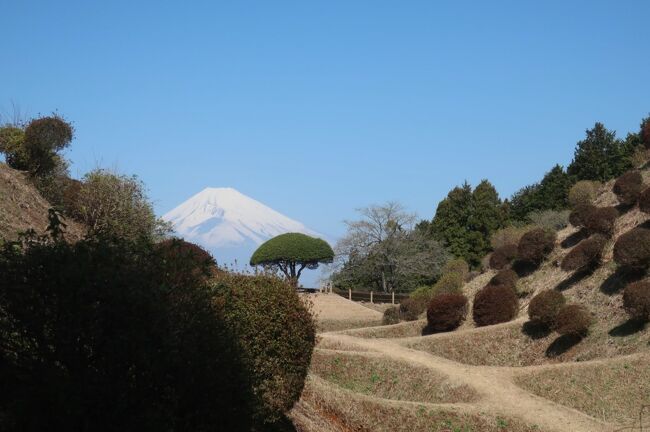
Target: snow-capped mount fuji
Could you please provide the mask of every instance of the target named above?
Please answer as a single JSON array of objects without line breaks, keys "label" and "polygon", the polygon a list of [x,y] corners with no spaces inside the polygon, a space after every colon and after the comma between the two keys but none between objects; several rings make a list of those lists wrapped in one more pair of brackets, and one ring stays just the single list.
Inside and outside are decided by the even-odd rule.
[{"label": "snow-capped mount fuji", "polygon": [[206,188],[164,215],[163,219],[171,223],[176,233],[187,240],[198,244],[211,251],[220,264],[247,264],[252,252],[263,242],[277,235],[289,232],[298,232],[317,237],[322,236],[298,222],[243,194],[232,188]]}]

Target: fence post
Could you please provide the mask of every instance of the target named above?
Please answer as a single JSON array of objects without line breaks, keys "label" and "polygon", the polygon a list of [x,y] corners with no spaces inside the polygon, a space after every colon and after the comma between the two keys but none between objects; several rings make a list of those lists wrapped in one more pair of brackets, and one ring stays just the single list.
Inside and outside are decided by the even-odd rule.
[{"label": "fence post", "polygon": [[393,291],[391,292],[392,296],[392,305],[396,304],[395,303],[395,292]]},{"label": "fence post", "polygon": [[370,302],[373,303],[373,291],[370,291]]},{"label": "fence post", "polygon": [[349,293],[348,297],[351,302],[352,299],[352,291],[350,287],[348,291],[348,295]]}]

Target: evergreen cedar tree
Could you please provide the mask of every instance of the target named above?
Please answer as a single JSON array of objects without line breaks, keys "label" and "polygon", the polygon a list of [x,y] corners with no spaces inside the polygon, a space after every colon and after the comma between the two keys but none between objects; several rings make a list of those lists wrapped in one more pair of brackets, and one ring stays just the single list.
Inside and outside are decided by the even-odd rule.
[{"label": "evergreen cedar tree", "polygon": [[642,121],[640,134],[641,140],[646,149],[650,149],[650,116]]},{"label": "evergreen cedar tree", "polygon": [[530,321],[550,327],[554,323],[555,319],[566,302],[566,299],[561,292],[554,290],[545,290],[534,297],[530,302],[528,309],[528,313]]},{"label": "evergreen cedar tree", "polygon": [[525,233],[521,238],[518,247],[517,258],[523,261],[535,264],[540,264],[550,253],[554,247],[556,237],[556,233],[540,228],[536,228]]},{"label": "evergreen cedar tree", "polygon": [[650,214],[650,187],[648,187],[640,194],[639,199],[639,207],[641,211],[645,213]]},{"label": "evergreen cedar tree", "polygon": [[287,233],[275,237],[262,244],[253,254],[250,260],[250,265],[255,266],[259,265],[266,266],[277,266],[288,279],[296,284],[304,268],[314,269],[318,267],[319,263],[332,263],[334,256],[334,252],[328,243],[321,239],[316,238],[300,233]]},{"label": "evergreen cedar tree", "polygon": [[590,234],[601,234],[610,237],[613,233],[616,220],[620,216],[618,211],[614,206],[602,207],[589,206],[584,209],[581,217],[583,225]]},{"label": "evergreen cedar tree", "polygon": [[477,326],[483,326],[496,324],[512,320],[516,315],[518,311],[518,299],[516,294],[512,288],[504,285],[496,285],[488,284],[475,295],[473,309],[473,319]]},{"label": "evergreen cedar tree", "polygon": [[541,182],[524,187],[514,194],[509,203],[510,217],[515,220],[526,221],[530,213],[536,211],[565,209],[568,205],[568,194],[573,182],[571,178],[560,165],[556,165],[550,171],[546,173]]},{"label": "evergreen cedar tree", "polygon": [[499,247],[494,250],[490,256],[489,264],[492,269],[500,270],[507,266],[516,258],[517,254],[517,244],[508,244]]},{"label": "evergreen cedar tree", "polygon": [[650,281],[640,281],[631,284],[626,287],[623,296],[624,307],[631,319],[639,321],[646,322],[650,320]]},{"label": "evergreen cedar tree", "polygon": [[442,332],[454,330],[460,326],[465,319],[467,312],[467,299],[463,294],[457,293],[442,293],[434,296],[429,304],[427,311],[427,330],[431,332]]},{"label": "evergreen cedar tree", "polygon": [[619,202],[624,205],[631,206],[636,203],[643,188],[643,179],[639,171],[629,171],[620,176],[616,181],[613,188],[613,192],[617,195]]},{"label": "evergreen cedar tree", "polygon": [[643,227],[636,227],[619,237],[614,246],[613,256],[616,263],[620,266],[632,269],[646,269],[650,264],[650,229]]},{"label": "evergreen cedar tree", "polygon": [[587,239],[583,240],[570,251],[564,258],[561,263],[561,268],[565,271],[569,271],[584,270],[594,268],[600,261],[602,253],[607,241],[606,237],[600,234],[595,234]]},{"label": "evergreen cedar tree", "polygon": [[489,239],[494,232],[505,225],[507,217],[504,204],[499,197],[497,191],[489,181],[483,180],[474,190],[466,183],[451,190],[445,199],[440,202],[430,226],[432,236],[446,247],[452,255],[462,258],[471,266],[477,266],[490,249]]},{"label": "evergreen cedar tree", "polygon": [[593,322],[592,318],[589,312],[584,306],[576,304],[570,304],[562,307],[555,318],[552,327],[552,329],[561,335],[565,335],[577,337],[583,337],[587,335],[589,328]]}]

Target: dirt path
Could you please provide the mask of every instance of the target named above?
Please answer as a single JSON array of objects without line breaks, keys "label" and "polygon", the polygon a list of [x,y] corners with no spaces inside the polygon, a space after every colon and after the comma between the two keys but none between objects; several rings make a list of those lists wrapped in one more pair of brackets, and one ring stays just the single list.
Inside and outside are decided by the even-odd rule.
[{"label": "dirt path", "polygon": [[480,400],[475,403],[476,407],[489,412],[498,413],[520,419],[531,424],[536,424],[543,430],[553,431],[592,432],[611,431],[613,427],[576,410],[560,405],[548,400],[534,395],[515,385],[513,380],[517,369],[528,369],[526,368],[515,368],[466,365],[427,353],[407,348],[389,339],[365,339],[341,334],[323,333],[321,337],[354,345],[379,353],[390,358],[429,368],[448,376],[450,380],[470,386],[480,395]]}]

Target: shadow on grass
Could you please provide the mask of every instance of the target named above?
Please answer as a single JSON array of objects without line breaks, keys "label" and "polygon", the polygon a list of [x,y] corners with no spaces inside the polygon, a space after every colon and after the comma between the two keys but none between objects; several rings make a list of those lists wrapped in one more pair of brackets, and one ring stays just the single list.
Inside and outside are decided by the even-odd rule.
[{"label": "shadow on grass", "polygon": [[584,239],[588,238],[590,233],[584,228],[580,230],[569,236],[561,242],[561,248],[569,248],[574,246]]},{"label": "shadow on grass", "polygon": [[551,333],[551,331],[547,325],[538,322],[532,321],[528,321],[522,325],[522,333],[528,336],[532,339],[536,340],[541,339],[548,337]]},{"label": "shadow on grass", "polygon": [[635,205],[623,204],[619,204],[613,207],[619,212],[619,215],[622,215],[628,212],[633,208],[635,207]]},{"label": "shadow on grass", "polygon": [[582,337],[578,335],[562,335],[553,341],[546,351],[546,356],[550,358],[554,358],[559,356],[565,353],[582,341]]},{"label": "shadow on grass", "polygon": [[291,420],[285,416],[281,419],[274,423],[270,424],[266,424],[264,430],[266,432],[298,432],[295,426]]},{"label": "shadow on grass", "polygon": [[603,282],[600,287],[601,292],[607,295],[613,295],[624,289],[629,283],[637,281],[643,278],[645,273],[643,270],[619,268]]},{"label": "shadow on grass", "polygon": [[629,320],[611,329],[608,333],[610,336],[617,337],[623,337],[632,335],[641,331],[645,328],[645,322],[638,320],[629,319]]},{"label": "shadow on grass", "polygon": [[516,260],[512,265],[512,270],[514,270],[520,278],[528,276],[533,273],[539,268],[539,264],[532,263],[527,261]]},{"label": "shadow on grass", "polygon": [[595,269],[586,269],[584,270],[578,271],[574,273],[568,278],[559,283],[554,289],[558,291],[564,291],[588,277],[592,275]]}]

